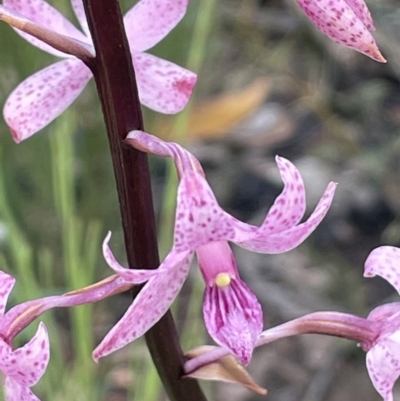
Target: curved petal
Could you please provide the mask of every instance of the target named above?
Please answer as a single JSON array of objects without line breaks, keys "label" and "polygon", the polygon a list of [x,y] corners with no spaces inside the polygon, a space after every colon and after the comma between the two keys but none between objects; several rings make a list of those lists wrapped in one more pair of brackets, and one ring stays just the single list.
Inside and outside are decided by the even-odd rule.
[{"label": "curved petal", "polygon": [[0,318],[3,317],[9,295],[10,294],[15,283],[15,279],[11,276],[4,272],[0,270]]},{"label": "curved petal", "polygon": [[155,136],[142,131],[135,130],[129,132],[125,140],[128,143],[137,149],[147,153],[158,155],[165,157],[171,157],[174,161],[174,162],[180,179],[189,170],[195,171],[204,176],[204,172],[198,159],[194,155],[178,144],[173,142],[166,142]]},{"label": "curved petal", "polygon": [[47,330],[44,324],[40,323],[37,331],[34,337],[26,344],[22,347],[17,349],[1,359],[1,367],[4,374],[20,384],[21,386],[30,387],[36,384],[45,372],[50,356],[50,351],[49,340]]},{"label": "curved petal", "polygon": [[[400,302],[391,302],[393,303],[389,303],[378,306],[371,311],[368,315],[367,319],[373,321],[386,323],[386,324],[400,313]],[[393,333],[394,329],[390,331]]]},{"label": "curved petal", "polygon": [[174,114],[182,110],[186,105],[189,100],[196,82],[197,78],[196,74],[173,63],[146,53],[132,53],[137,81],[139,97],[142,104],[158,112],[169,114]]},{"label": "curved petal", "polygon": [[268,213],[260,229],[265,235],[286,230],[298,224],[302,218],[306,210],[305,197],[305,190],[303,181],[297,168],[288,160],[281,157],[277,156],[276,161],[284,184],[284,188],[282,192],[277,198]]},{"label": "curved petal", "polygon": [[400,295],[400,249],[392,246],[383,246],[373,250],[368,257],[365,263],[364,273],[364,277],[372,277],[379,275],[388,281],[396,290]]},{"label": "curved petal", "polygon": [[263,325],[263,315],[261,307],[257,299],[246,284],[240,278],[232,279],[228,285],[222,286],[215,285],[206,287],[203,306],[203,311],[205,323],[210,336],[220,345],[228,349],[245,365],[249,364],[257,340],[262,331]]},{"label": "curved petal", "polygon": [[374,24],[370,13],[364,0],[346,0],[346,2],[356,15],[366,27],[367,29],[371,31],[375,30]]},{"label": "curved petal", "polygon": [[[182,286],[188,274],[193,253],[186,252],[179,255],[173,255],[165,260],[159,269],[162,273],[150,279],[137,296],[123,317],[110,331],[99,345],[93,352],[92,356],[95,361],[121,348],[141,336],[157,322],[166,312],[176,297]],[[174,266],[168,263],[172,260],[176,261],[179,260]],[[166,262],[169,266],[164,266]]]},{"label": "curved petal", "polygon": [[158,270],[132,269],[126,268],[119,264],[115,258],[109,246],[109,241],[111,237],[111,232],[109,231],[106,237],[103,242],[102,248],[104,257],[108,265],[120,276],[129,283],[135,284],[139,284],[148,281],[149,279],[157,274]]},{"label": "curved petal", "polygon": [[[294,248],[304,241],[319,224],[328,211],[333,198],[336,187],[336,183],[329,184],[316,208],[307,221],[303,223],[280,232],[271,232],[270,226],[263,224],[260,228],[239,221],[222,210],[218,204],[212,191],[204,177],[193,171],[189,171],[183,176],[179,185],[174,238],[174,246],[180,252],[190,250],[194,250],[198,247],[211,242],[226,241],[231,241],[246,249],[266,253],[281,253]],[[285,223],[285,219],[278,221],[278,226],[282,227]],[[295,204],[296,197],[291,197],[291,201]],[[295,222],[298,218],[298,214],[294,218]]]},{"label": "curved petal", "polygon": [[393,396],[392,391],[395,381],[400,377],[400,355],[397,353],[392,353],[391,346],[392,341],[388,339],[384,339],[378,343],[367,352],[366,360],[367,368],[372,383],[379,394],[383,397],[384,401],[393,401]]},{"label": "curved petal", "polygon": [[[264,232],[264,226],[262,226],[257,230],[255,234],[249,235],[249,239],[242,241],[232,240],[237,243],[237,245],[250,250],[263,253],[270,253],[272,254],[285,252],[290,250],[301,244],[315,229],[325,216],[329,209],[334,195],[337,184],[331,182],[328,186],[323,195],[316,208],[307,221],[299,225],[290,228],[281,232],[269,234]],[[238,229],[241,229],[243,223],[238,225]]]},{"label": "curved petal", "polygon": [[127,36],[131,50],[137,52],[144,51],[151,48],[163,39],[179,22],[185,15],[189,0],[141,0],[127,12],[124,18],[124,23]]},{"label": "curved petal", "polygon": [[[381,62],[386,61],[381,54],[374,39],[368,29],[359,18],[360,10],[359,2],[352,1],[350,6],[345,0],[334,0],[336,1],[326,0],[313,1],[305,0],[297,0],[298,4],[310,19],[320,30],[337,43],[344,45],[365,54],[375,60]],[[351,8],[358,4],[355,11]]]},{"label": "curved petal", "polygon": [[39,398],[34,395],[29,388],[20,384],[15,380],[7,376],[4,379],[4,391],[5,401],[40,401]]},{"label": "curved petal", "polygon": [[33,135],[47,125],[63,112],[80,94],[88,82],[92,75],[89,69],[80,60],[74,59],[66,59],[52,65],[40,71],[29,77],[18,86],[10,95],[5,104],[3,112],[6,122],[10,128],[14,139],[17,143]]},{"label": "curved petal", "polygon": [[201,175],[193,171],[190,171],[185,173],[181,180],[178,191],[174,238],[174,248],[179,252],[192,251],[201,246],[212,242],[227,241],[232,240],[241,235],[245,238],[249,237],[249,232],[242,234],[247,227],[250,233],[252,227],[256,230],[256,227],[247,225],[240,222],[241,231],[235,229],[234,225],[237,220],[228,214],[219,206],[213,193],[205,178]]},{"label": "curved petal", "polygon": [[[71,0],[71,3],[75,14],[80,24],[80,25],[86,36],[86,40],[87,42],[89,38],[91,38],[90,30],[89,29],[85,12],[82,0]],[[92,42],[91,39],[90,42]]]},{"label": "curved petal", "polygon": [[[8,8],[39,24],[60,34],[71,37],[85,43],[89,42],[88,38],[59,12],[44,0],[32,0],[28,1],[24,0],[3,0],[3,6]],[[33,45],[49,53],[59,57],[65,57],[65,54],[55,49],[38,39],[19,30],[15,29],[18,34]]]}]

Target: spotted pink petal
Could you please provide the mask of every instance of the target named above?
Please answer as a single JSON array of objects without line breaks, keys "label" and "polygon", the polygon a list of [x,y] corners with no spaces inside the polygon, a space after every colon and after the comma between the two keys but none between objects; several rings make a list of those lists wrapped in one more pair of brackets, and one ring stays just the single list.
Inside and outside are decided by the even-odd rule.
[{"label": "spotted pink petal", "polygon": [[2,335],[0,338],[0,372],[2,368],[1,366],[1,362],[3,359],[7,359],[12,350],[10,345],[4,340]]},{"label": "spotted pink petal", "polygon": [[374,39],[368,29],[371,25],[360,0],[354,0],[349,2],[345,0],[297,0],[298,4],[310,19],[320,30],[337,43],[344,45],[365,54],[375,60],[381,62],[386,61],[381,54]]},{"label": "spotted pink petal", "polygon": [[110,331],[105,337],[98,347],[94,350],[92,355],[95,361],[121,348],[141,336],[149,329],[164,315],[179,292],[188,274],[193,253],[188,252],[177,254],[172,251],[158,269],[163,272],[150,279],[140,292],[122,318]]},{"label": "spotted pink petal", "polygon": [[[263,225],[252,235],[244,241],[238,240],[240,241],[232,240],[238,244],[237,245],[250,250],[263,253],[270,253],[272,254],[286,252],[298,246],[311,234],[320,223],[325,216],[329,209],[336,189],[336,183],[331,182],[328,186],[314,211],[304,223],[289,228],[280,232],[269,234]],[[243,223],[239,224],[239,223],[235,223],[240,230]]]},{"label": "spotted pink petal", "polygon": [[[44,0],[3,0],[3,6],[8,8],[37,23],[60,34],[71,37],[85,43],[89,43],[89,39],[59,12]],[[39,48],[49,53],[59,57],[69,57],[59,51],[30,35],[15,29],[17,33],[30,43]]]},{"label": "spotted pink petal", "polygon": [[367,29],[371,31],[375,30],[374,24],[370,13],[366,4],[363,0],[346,0],[346,2],[356,15],[366,27]]},{"label": "spotted pink petal", "polygon": [[179,22],[185,15],[189,0],[141,0],[132,8],[127,12],[124,18],[124,24],[131,50],[134,52],[139,52],[147,50],[154,46],[162,40]]},{"label": "spotted pink petal", "polygon": [[92,75],[89,69],[79,59],[66,59],[52,65],[40,71],[29,77],[18,86],[11,94],[7,100],[3,111],[5,119],[12,132],[13,138],[17,143],[31,136],[47,125],[65,110],[79,95],[83,90]]},{"label": "spotted pink petal", "polygon": [[393,340],[386,338],[378,343],[367,352],[366,360],[367,368],[371,381],[375,388],[385,401],[393,401],[393,396],[392,391],[395,381],[400,377],[400,354],[398,351],[398,345]]},{"label": "spotted pink petal", "polygon": [[[86,16],[82,0],[71,0],[71,4],[82,29],[84,32],[86,36],[86,41],[88,41],[91,36],[90,31],[88,25]],[[90,41],[91,43],[91,38]]]},{"label": "spotted pink petal", "polygon": [[186,105],[189,100],[196,82],[197,78],[196,74],[173,63],[146,53],[132,53],[137,81],[140,100],[142,104],[156,111],[167,114],[174,114],[182,110]]},{"label": "spotted pink petal", "polygon": [[157,274],[158,270],[149,270],[129,269],[124,267],[118,263],[113,254],[109,246],[109,242],[111,237],[111,232],[109,231],[102,245],[103,255],[108,265],[120,276],[126,281],[133,284],[139,284],[149,280],[152,277]]},{"label": "spotted pink petal", "polygon": [[0,270],[0,318],[3,317],[9,295],[10,294],[15,283],[15,279],[11,276],[4,272]]},{"label": "spotted pink petal", "polygon": [[298,224],[302,218],[306,209],[304,184],[299,172],[295,166],[289,161],[277,155],[276,160],[284,184],[284,188],[282,192],[275,201],[268,213],[262,227],[263,234],[267,235],[273,233],[284,231]]},{"label": "spotted pink petal", "polygon": [[21,386],[30,387],[36,384],[45,372],[50,356],[50,351],[49,340],[47,330],[44,324],[40,323],[37,331],[34,337],[26,344],[24,346],[13,351],[8,355],[0,359],[0,366],[4,374],[21,385]]},{"label": "spotted pink petal", "polygon": [[[174,248],[179,252],[192,251],[201,246],[212,242],[227,241],[235,239],[238,235],[234,228],[235,219],[224,211],[218,204],[216,199],[211,189],[203,176],[193,171],[189,171],[182,177],[178,190],[174,238]],[[244,233],[240,231],[244,238],[248,238],[248,233]],[[248,226],[244,223],[241,223],[243,228]]]},{"label": "spotted pink petal", "polygon": [[388,281],[397,291],[400,295],[400,249],[392,246],[383,246],[373,250],[368,257],[365,263],[364,273],[364,277],[372,277],[379,275]]},{"label": "spotted pink petal", "polygon": [[206,327],[211,337],[220,345],[229,349],[240,360],[242,364],[246,365],[250,362],[253,350],[263,327],[263,314],[260,304],[255,296],[244,282],[238,278],[233,280],[226,286],[222,287],[215,285],[206,287],[203,306],[203,311]]},{"label": "spotted pink petal", "polygon": [[40,401],[39,398],[34,395],[29,388],[20,384],[17,381],[7,376],[4,379],[4,391],[5,401]]},{"label": "spotted pink petal", "polygon": [[[327,188],[316,208],[307,221],[298,225],[293,225],[298,219],[303,210],[300,206],[300,213],[295,211],[295,202],[296,196],[291,196],[292,190],[287,191],[284,199],[288,199],[289,203],[293,203],[294,207],[288,209],[295,215],[290,225],[278,217],[279,213],[286,214],[286,205],[280,205],[279,200],[275,203],[272,216],[277,215],[276,221],[279,228],[288,227],[279,232],[272,231],[269,223],[273,222],[271,214],[261,227],[254,226],[241,222],[225,212],[219,206],[211,189],[203,176],[193,171],[189,171],[182,177],[178,192],[174,245],[179,252],[195,249],[210,242],[231,241],[244,248],[258,252],[269,253],[279,253],[287,251],[297,246],[307,238],[318,225],[326,214],[331,204],[336,187],[336,183],[330,183]],[[282,209],[278,212],[273,212],[278,209],[279,205]]]}]

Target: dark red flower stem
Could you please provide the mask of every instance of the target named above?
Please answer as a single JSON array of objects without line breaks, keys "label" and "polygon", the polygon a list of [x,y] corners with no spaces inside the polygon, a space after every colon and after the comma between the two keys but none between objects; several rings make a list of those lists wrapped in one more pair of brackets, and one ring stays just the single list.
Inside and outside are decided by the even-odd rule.
[{"label": "dark red flower stem", "polygon": [[[120,8],[117,0],[83,0],[97,57],[87,64],[93,73],[100,99],[107,129],[116,181],[127,254],[129,265],[144,268],[157,268],[159,263],[149,169],[146,155],[123,143],[128,132],[132,130],[143,130],[143,122],[133,67],[128,44],[124,30]],[[159,374],[169,396],[174,401],[202,401],[206,399],[196,381],[179,379],[183,372],[184,359],[171,313],[169,311],[146,335],[147,344]]]}]

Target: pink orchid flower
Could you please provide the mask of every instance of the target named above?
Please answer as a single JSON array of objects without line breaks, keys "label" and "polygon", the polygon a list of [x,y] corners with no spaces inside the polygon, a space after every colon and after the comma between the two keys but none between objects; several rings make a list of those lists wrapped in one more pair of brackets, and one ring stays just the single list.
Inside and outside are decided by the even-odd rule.
[{"label": "pink orchid flower", "polygon": [[[173,154],[181,177],[178,193],[173,247],[163,262],[138,295],[124,316],[111,330],[93,353],[93,358],[97,360],[133,341],[143,334],[163,316],[179,292],[187,276],[193,255],[197,254],[198,263],[206,285],[203,306],[204,319],[208,332],[217,343],[231,351],[244,364],[248,364],[254,347],[263,327],[263,320],[261,307],[255,296],[244,282],[240,279],[233,254],[227,242],[231,241],[244,248],[261,253],[282,253],[294,248],[304,241],[317,226],[328,211],[337,185],[331,182],[316,208],[307,221],[299,224],[305,212],[305,191],[303,181],[296,167],[286,159],[280,157],[276,158],[279,170],[284,183],[284,190],[277,199],[260,227],[244,223],[225,212],[219,205],[212,191],[199,168],[199,163],[193,156],[176,144],[169,144],[147,134],[137,131],[139,137],[144,135],[144,142],[137,148],[153,151],[157,154]],[[108,258],[107,263],[128,282],[137,279],[135,272],[119,265],[114,258]],[[108,247],[108,236],[103,244],[106,253],[113,255]],[[152,144],[145,143],[148,139]]]},{"label": "pink orchid flower", "polygon": [[[368,346],[366,359],[367,367],[372,382],[375,388],[385,401],[393,401],[393,396],[392,391],[395,381],[400,377],[400,301],[382,305],[372,310],[368,317],[368,320],[380,323],[379,335],[372,345]],[[387,246],[382,246],[372,251],[365,264],[364,276],[369,277],[380,276],[386,279],[397,291],[400,295],[400,249],[395,247]]]},{"label": "pink orchid flower", "polygon": [[337,43],[341,44],[360,52],[379,62],[387,62],[381,54],[373,37],[369,31],[375,30],[373,22],[369,11],[364,0],[296,0],[300,7],[309,18],[320,30]]},{"label": "pink orchid flower", "polygon": [[[0,370],[4,376],[4,393],[6,401],[40,401],[31,391],[29,388],[36,384],[45,372],[50,357],[49,340],[46,328],[41,322],[35,335],[27,344],[20,348],[13,350],[9,343],[11,339],[0,338]],[[0,320],[4,315],[5,307],[9,295],[14,285],[16,279],[0,270]]]},{"label": "pink orchid flower", "polygon": [[[400,376],[400,302],[394,302],[379,306],[372,310],[367,318],[341,312],[330,311],[314,312],[266,330],[259,336],[256,346],[268,344],[279,339],[301,334],[320,334],[355,340],[367,352],[366,361],[367,369],[372,383],[379,394],[383,397],[384,401],[393,401],[393,387],[396,381]],[[392,246],[382,246],[372,251],[366,261],[364,273],[364,277],[373,277],[378,275],[384,278],[400,293],[400,249]],[[207,365],[227,355],[228,351],[223,348],[215,348],[186,362],[185,371],[189,377],[196,377],[196,371],[203,366]]]},{"label": "pink orchid flower", "polygon": [[[123,17],[136,75],[140,100],[142,104],[154,110],[168,114],[173,114],[182,110],[188,102],[197,79],[195,74],[170,62],[144,52],[158,43],[175,27],[185,14],[189,0],[141,0]],[[82,61],[59,51],[30,35],[17,30],[15,31],[32,44],[49,53],[65,59],[36,73],[25,80],[11,93],[4,106],[4,117],[11,130],[15,141],[19,142],[33,135],[47,125],[63,112],[81,93],[92,76],[91,71]],[[82,0],[71,0],[72,6],[83,31],[82,33],[61,14],[44,0],[3,0],[4,6],[49,29],[91,45],[92,41],[85,16]]]}]

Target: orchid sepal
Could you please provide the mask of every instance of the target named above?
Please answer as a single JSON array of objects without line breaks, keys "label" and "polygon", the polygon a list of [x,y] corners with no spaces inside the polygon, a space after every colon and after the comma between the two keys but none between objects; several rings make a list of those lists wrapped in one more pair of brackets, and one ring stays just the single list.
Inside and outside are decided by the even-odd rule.
[{"label": "orchid sepal", "polygon": [[97,362],[99,358],[103,357],[133,341],[142,335],[158,321],[165,314],[180,290],[188,274],[193,253],[182,253],[170,254],[159,268],[158,274],[150,279],[136,297],[122,318],[108,333],[92,354],[93,359]]},{"label": "orchid sepal", "polygon": [[92,75],[90,71],[80,60],[74,59],[64,59],[45,68],[30,76],[18,86],[9,96],[4,107],[3,113],[6,121],[11,130],[14,141],[18,143],[26,139],[48,124],[68,108],[73,101],[78,97],[85,87]]},{"label": "orchid sepal", "polygon": [[364,0],[337,0],[333,1],[329,0],[296,0],[300,7],[308,17],[320,30],[334,41],[345,46],[360,52],[379,62],[387,62],[379,50],[374,38],[369,31],[374,29],[372,19]]}]

